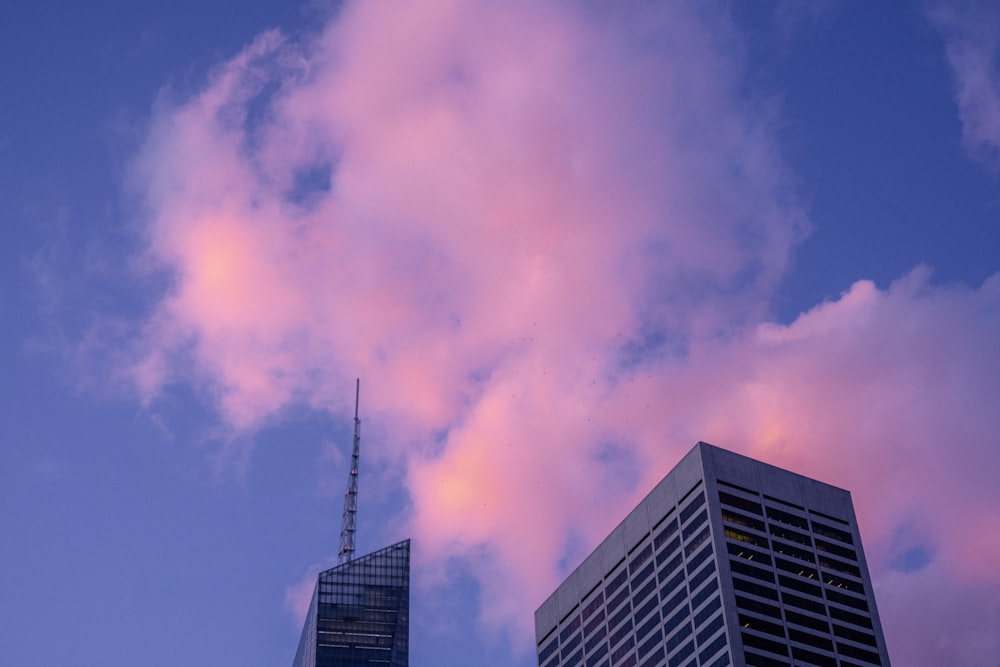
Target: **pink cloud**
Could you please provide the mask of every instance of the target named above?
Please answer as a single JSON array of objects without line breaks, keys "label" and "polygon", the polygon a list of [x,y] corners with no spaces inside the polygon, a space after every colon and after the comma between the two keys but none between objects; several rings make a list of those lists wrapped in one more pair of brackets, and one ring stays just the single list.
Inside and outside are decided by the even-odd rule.
[{"label": "pink cloud", "polygon": [[1000,12],[994,3],[968,0],[956,3],[936,2],[928,12],[931,23],[940,31],[945,42],[945,52],[954,80],[956,99],[962,126],[963,141],[970,154],[995,166],[1000,155],[1000,60]]},{"label": "pink cloud", "polygon": [[300,580],[293,584],[286,587],[284,595],[284,606],[287,612],[294,617],[296,626],[301,626],[304,622],[308,612],[316,586],[318,573],[326,568],[321,565],[317,564],[310,567]]},{"label": "pink cloud", "polygon": [[[579,16],[538,3],[413,3],[413,13],[370,1],[354,5],[314,43],[295,47],[269,32],[220,69],[202,93],[183,104],[162,109],[136,169],[136,182],[149,207],[149,258],[171,271],[175,281],[149,331],[150,350],[137,364],[145,393],[152,397],[173,368],[188,368],[209,387],[232,425],[245,429],[292,400],[324,402],[331,385],[342,384],[341,364],[378,370],[400,394],[382,394],[390,406],[421,396],[421,404],[407,409],[424,427],[455,418],[450,406],[476,388],[469,371],[482,374],[531,340],[577,338],[602,350],[645,318],[675,329],[715,326],[732,308],[759,309],[767,287],[780,275],[803,224],[803,214],[791,204],[763,113],[749,113],[733,91],[735,69],[697,18],[680,11],[653,19],[677,32],[676,53],[633,49],[622,30],[651,30],[640,17]],[[330,187],[305,208],[288,199],[298,175],[316,167],[331,169]],[[686,296],[691,287],[731,301],[722,307]],[[434,384],[434,391],[414,392],[414,382]],[[255,106],[269,109],[252,123],[250,109]],[[281,88],[267,99],[269,81],[281,81]],[[609,30],[606,19],[627,23]]]},{"label": "pink cloud", "polygon": [[[958,592],[996,583],[997,542],[982,526],[995,525],[997,454],[985,445],[997,430],[998,278],[978,288],[936,287],[918,270],[885,290],[861,281],[836,301],[820,304],[788,326],[764,323],[771,292],[808,225],[779,156],[767,101],[740,97],[740,47],[726,16],[665,3],[643,8],[588,8],[545,2],[369,2],[350,3],[317,39],[297,45],[268,32],[217,71],[203,91],[182,103],[161,105],[133,177],[146,205],[147,259],[172,277],[145,326],[130,369],[144,400],[152,403],[170,382],[193,383],[234,433],[248,434],[292,405],[337,406],[355,374],[365,378],[367,424],[377,424],[388,456],[405,465],[416,557],[432,579],[434,564],[463,557],[482,585],[484,626],[510,632],[519,646],[530,647],[533,609],[559,580],[559,562],[579,559],[699,438],[733,448],[853,490],[873,569],[886,577],[882,602],[903,616],[884,619],[891,645],[931,640],[905,634],[908,604],[950,584]],[[928,538],[934,565],[915,574],[892,572],[901,524]],[[952,617],[933,610],[921,612],[948,628]],[[909,585],[933,576],[934,586]]]},{"label": "pink cloud", "polygon": [[1000,588],[995,579],[989,583],[956,580],[954,574],[936,563],[921,571],[907,574],[893,572],[882,575],[877,591],[879,598],[879,609],[886,631],[894,664],[909,665],[990,665],[1000,650],[1000,634],[996,629],[1000,623]]},{"label": "pink cloud", "polygon": [[[490,568],[513,573],[525,590],[511,590],[505,577],[503,599],[514,613],[539,601],[561,576],[555,567],[570,542],[571,529],[584,532],[583,544],[594,545],[699,437],[852,490],[882,602],[892,613],[882,614],[892,652],[910,656],[941,656],[940,637],[963,632],[946,612],[934,613],[936,590],[948,585],[979,599],[978,587],[1000,587],[994,564],[1000,556],[1000,542],[987,527],[997,524],[1000,493],[993,478],[1000,465],[1000,454],[989,444],[999,422],[992,408],[1000,398],[999,361],[993,342],[1000,328],[1000,276],[977,288],[931,286],[926,271],[918,270],[883,291],[868,282],[858,282],[837,301],[821,304],[787,326],[763,324],[734,339],[699,343],[686,358],[653,362],[607,381],[596,374],[593,383],[566,376],[551,379],[525,370],[520,382],[494,383],[499,395],[464,428],[451,432],[447,452],[434,461],[415,463],[411,490],[418,499],[415,529],[433,541],[452,539],[463,546],[489,543],[498,562],[482,564],[484,580]],[[922,586],[929,574],[892,570],[902,546],[895,541],[901,526],[917,525],[918,546],[933,554],[933,586]],[[599,456],[604,443],[617,443],[637,462],[630,467],[639,479],[633,488],[615,488],[605,477],[610,465]],[[996,644],[995,611],[981,624],[982,646]],[[939,635],[912,636],[910,621],[939,623]],[[940,664],[928,657],[905,664]]]}]

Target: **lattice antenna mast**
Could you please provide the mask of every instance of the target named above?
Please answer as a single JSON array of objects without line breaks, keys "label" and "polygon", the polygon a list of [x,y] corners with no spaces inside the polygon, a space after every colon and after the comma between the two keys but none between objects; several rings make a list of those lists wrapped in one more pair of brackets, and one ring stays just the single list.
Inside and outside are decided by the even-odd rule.
[{"label": "lattice antenna mast", "polygon": [[353,447],[348,486],[346,491],[338,557],[338,564],[342,565],[352,560],[355,549],[355,541],[358,483],[359,452],[360,438],[360,422],[358,410],[360,386],[359,377],[356,381],[356,394]]}]

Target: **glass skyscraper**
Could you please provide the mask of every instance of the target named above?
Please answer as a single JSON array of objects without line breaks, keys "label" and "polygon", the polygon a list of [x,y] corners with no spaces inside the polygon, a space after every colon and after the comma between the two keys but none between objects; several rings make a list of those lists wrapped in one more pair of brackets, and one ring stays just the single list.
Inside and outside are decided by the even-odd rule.
[{"label": "glass skyscraper", "polygon": [[373,553],[356,558],[319,574],[294,661],[292,667],[357,667],[377,665],[385,667],[408,667],[410,548],[410,540],[405,540]]},{"label": "glass skyscraper", "polygon": [[849,492],[701,442],[679,463],[535,612],[538,663],[540,667],[708,667],[748,666],[889,667],[889,660]]}]

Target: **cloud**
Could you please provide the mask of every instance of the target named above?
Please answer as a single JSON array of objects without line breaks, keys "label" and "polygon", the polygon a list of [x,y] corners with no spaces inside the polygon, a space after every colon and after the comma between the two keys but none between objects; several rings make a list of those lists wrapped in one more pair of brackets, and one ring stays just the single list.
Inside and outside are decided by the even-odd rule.
[{"label": "cloud", "polygon": [[236,430],[252,429],[293,400],[323,404],[359,369],[386,379],[379,394],[388,410],[402,405],[414,429],[441,428],[458,418],[496,369],[529,351],[547,346],[565,357],[601,356],[627,343],[639,351],[648,339],[682,341],[693,332],[722,330],[760,310],[807,225],[771,139],[768,105],[740,95],[731,34],[691,10],[662,8],[598,15],[548,3],[416,2],[403,7],[375,1],[349,5],[317,40],[297,45],[269,32],[216,71],[202,93],[176,104],[161,103],[144,149],[134,165],[133,186],[146,207],[147,263],[171,276],[170,288],[149,322],[133,371],[147,401],[173,380],[196,380]]},{"label": "cloud", "polygon": [[986,585],[955,580],[953,573],[935,565],[916,574],[889,573],[882,577],[879,590],[879,610],[884,627],[888,622],[889,643],[894,664],[913,665],[992,665],[1000,649],[1000,634],[996,630],[1000,621],[1000,586],[994,581]]},{"label": "cloud", "polygon": [[959,3],[935,3],[929,8],[928,17],[944,38],[946,56],[952,72],[965,147],[972,156],[994,167],[1000,165],[1000,10],[992,3],[967,0]]},{"label": "cloud", "polygon": [[[700,416],[695,408],[685,413],[711,438],[777,464],[850,489],[858,510],[891,653],[904,664],[933,665],[946,655],[959,655],[945,637],[960,638],[968,631],[967,618],[947,611],[967,596],[970,607],[987,611],[977,628],[981,638],[963,651],[982,661],[1000,639],[996,631],[997,611],[980,592],[1000,586],[994,563],[1000,555],[1000,540],[987,527],[997,522],[1000,497],[992,473],[1000,467],[1000,454],[988,444],[1000,421],[991,407],[1000,397],[1000,358],[992,342],[1000,331],[1000,275],[991,278],[979,288],[931,285],[926,270],[918,269],[883,291],[868,282],[858,282],[836,301],[819,305],[787,326],[761,325],[752,337],[727,350],[708,350],[714,359],[695,366],[721,389],[698,397],[712,406]],[[942,588],[950,588],[948,605],[938,605]],[[933,634],[912,631],[929,624],[937,628]]]},{"label": "cloud", "polygon": [[[1000,421],[991,408],[1000,398],[1000,358],[993,343],[1000,329],[1000,276],[978,288],[932,286],[921,268],[883,291],[861,280],[837,300],[817,306],[787,326],[763,323],[740,337],[696,345],[687,357],[649,362],[599,386],[564,376],[551,381],[536,372],[495,385],[497,392],[481,402],[482,410],[450,437],[450,448],[439,459],[416,466],[411,489],[417,499],[416,532],[434,541],[455,540],[463,547],[490,542],[503,569],[525,585],[524,598],[517,601],[507,579],[485,576],[495,563],[483,564],[483,579],[506,587],[495,596],[511,604],[510,614],[532,605],[566,573],[555,567],[572,541],[571,526],[584,533],[583,550],[567,560],[573,566],[681,456],[698,437],[847,488],[853,492],[876,581],[886,577],[894,583],[878,590],[880,600],[894,612],[882,615],[891,649],[937,641],[933,636],[912,636],[909,623],[919,606],[922,623],[931,615],[945,636],[952,629],[950,616],[933,614],[935,589],[947,585],[972,593],[977,586],[1000,587],[994,564],[1000,556],[1000,540],[984,527],[996,524],[1000,495],[993,478],[1000,456],[989,443]],[[628,489],[614,482],[621,473],[604,459],[605,443],[616,445],[637,483]],[[920,567],[904,568],[898,560],[914,548],[922,553]],[[928,560],[933,560],[934,587],[920,586]],[[995,638],[994,625],[985,623],[982,633]],[[929,643],[927,656],[941,652]],[[901,652],[920,656],[919,648]]]},{"label": "cloud", "polygon": [[[530,649],[532,610],[558,581],[699,438],[853,489],[875,572],[892,572],[885,605],[895,610],[935,589],[908,586],[933,576],[937,586],[996,585],[997,540],[981,527],[995,525],[1000,501],[989,474],[1000,462],[987,445],[997,429],[998,278],[975,288],[933,285],[921,269],[884,290],[864,281],[785,326],[766,322],[770,295],[809,225],[777,146],[772,106],[743,90],[741,43],[724,11],[699,5],[622,3],[611,6],[548,2],[417,1],[404,3],[349,2],[319,36],[298,41],[268,32],[215,71],[203,90],[189,99],[160,101],[146,142],[133,167],[132,188],[143,204],[143,262],[169,278],[130,350],[129,371],[143,400],[152,404],[175,382],[196,386],[233,434],[248,435],[292,406],[337,407],[353,376],[364,377],[366,424],[377,424],[387,457],[403,465],[412,505],[407,520],[422,569],[461,558],[482,586],[482,624]],[[891,570],[905,548],[932,554],[922,568]],[[892,642],[912,641],[900,619],[884,620]],[[952,619],[926,610],[945,629]]]},{"label": "cloud", "polygon": [[326,568],[318,564],[311,565],[301,579],[295,583],[286,587],[284,594],[284,608],[295,619],[294,626],[298,628],[302,626],[308,613],[317,584],[318,574]]}]

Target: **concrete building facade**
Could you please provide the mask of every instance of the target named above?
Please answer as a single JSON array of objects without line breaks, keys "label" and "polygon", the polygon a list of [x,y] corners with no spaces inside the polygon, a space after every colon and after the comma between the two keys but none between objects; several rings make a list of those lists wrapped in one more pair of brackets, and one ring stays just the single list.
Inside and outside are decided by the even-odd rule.
[{"label": "concrete building facade", "polygon": [[698,443],[554,592],[534,614],[539,667],[727,667],[731,665],[847,667],[890,666],[851,498],[848,491],[703,443]]}]

